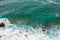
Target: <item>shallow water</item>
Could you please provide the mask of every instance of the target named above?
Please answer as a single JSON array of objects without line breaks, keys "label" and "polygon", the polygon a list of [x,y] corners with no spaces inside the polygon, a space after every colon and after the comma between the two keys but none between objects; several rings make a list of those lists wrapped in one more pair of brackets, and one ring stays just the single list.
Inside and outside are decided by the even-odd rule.
[{"label": "shallow water", "polygon": [[[60,1],[58,0],[45,0],[47,1],[43,0],[0,0],[0,24],[2,21],[5,25],[5,26],[0,28],[0,38],[1,36],[0,40],[60,40]],[[45,30],[46,31],[43,31],[41,30],[45,27],[43,26],[46,25]]]}]

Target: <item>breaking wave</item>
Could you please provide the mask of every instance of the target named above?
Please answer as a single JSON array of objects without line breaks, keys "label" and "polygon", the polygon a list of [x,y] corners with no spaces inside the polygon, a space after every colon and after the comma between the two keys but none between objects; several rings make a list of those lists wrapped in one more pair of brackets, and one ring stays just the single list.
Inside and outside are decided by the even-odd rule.
[{"label": "breaking wave", "polygon": [[[59,23],[60,23],[60,3],[59,0],[47,0],[45,1],[45,0],[2,0],[0,1],[0,23],[4,23],[5,24],[4,27],[0,27],[0,40],[60,40],[60,24]],[[45,30],[42,30],[42,27],[44,27],[42,25],[46,24],[46,25],[50,25],[50,26],[45,27],[46,29]],[[51,25],[49,23],[51,23]],[[53,23],[54,25],[52,25]],[[52,23],[52,22],[54,22]],[[56,24],[55,24],[56,23]]]},{"label": "breaking wave", "polygon": [[[6,25],[4,26],[5,28],[2,27],[2,28],[0,28],[0,40],[59,40],[60,39],[60,32],[59,31],[60,29],[58,29],[58,26],[56,26],[56,25],[54,26],[55,28],[52,27],[52,28],[50,28],[50,30],[47,30],[44,32],[42,31],[42,28],[40,27],[35,29],[32,26],[29,25],[20,25],[20,27],[17,27],[17,25],[13,24],[10,23],[10,21],[7,18],[2,18],[0,19],[0,23],[3,22]],[[60,25],[59,25],[60,26]],[[56,27],[55,26],[56,26]],[[57,29],[58,29],[58,30]],[[48,34],[48,35],[47,34]]]}]

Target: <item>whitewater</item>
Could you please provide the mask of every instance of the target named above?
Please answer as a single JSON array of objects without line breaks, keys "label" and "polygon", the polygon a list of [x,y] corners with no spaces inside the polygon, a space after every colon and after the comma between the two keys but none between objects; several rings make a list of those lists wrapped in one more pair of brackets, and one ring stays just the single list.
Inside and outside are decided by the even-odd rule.
[{"label": "whitewater", "polygon": [[[17,27],[17,25],[13,24],[10,23],[10,21],[7,18],[2,18],[0,19],[0,23],[2,23],[3,22],[5,24],[4,28],[3,27],[0,28],[0,40],[59,40],[60,39],[60,33],[59,30],[57,30],[57,27],[55,29],[52,30],[52,29],[49,30],[50,34],[52,34],[51,36],[49,35],[44,34],[48,31],[46,30],[46,32],[44,32],[42,31],[42,28],[36,28],[35,30],[32,26],[29,26],[29,25],[21,25],[20,28]],[[26,27],[31,27],[26,29]],[[54,33],[54,32],[57,32],[57,33]],[[56,30],[56,31],[53,30]],[[56,26],[56,25],[55,25]]]},{"label": "whitewater", "polygon": [[0,23],[4,23],[5,24],[4,27],[0,27],[0,40],[60,40],[60,24],[56,25],[58,24],[53,25],[53,24],[49,26],[46,27],[46,29],[42,30],[42,26],[43,28],[42,24],[46,22],[48,26],[48,23],[52,23],[49,21],[52,21],[56,23],[58,20],[60,23],[59,19],[60,21],[60,10],[59,12],[60,8],[60,1],[58,0],[45,0],[47,1],[43,0],[0,0]]}]

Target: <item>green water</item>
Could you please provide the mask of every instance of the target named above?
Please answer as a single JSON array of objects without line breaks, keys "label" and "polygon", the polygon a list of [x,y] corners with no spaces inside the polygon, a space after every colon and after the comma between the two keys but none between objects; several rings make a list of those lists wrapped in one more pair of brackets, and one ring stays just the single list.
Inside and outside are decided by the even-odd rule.
[{"label": "green water", "polygon": [[[5,5],[0,5],[0,15],[1,13],[0,18],[8,18],[11,22],[12,23],[17,23],[17,21],[20,21],[18,22],[23,21],[22,25],[24,23],[28,25],[30,25],[43,24],[53,22],[60,20],[60,4],[49,3],[47,4],[43,4],[40,2],[28,1],[24,1],[26,2],[19,2],[9,3]],[[57,13],[59,16],[56,16]]]}]

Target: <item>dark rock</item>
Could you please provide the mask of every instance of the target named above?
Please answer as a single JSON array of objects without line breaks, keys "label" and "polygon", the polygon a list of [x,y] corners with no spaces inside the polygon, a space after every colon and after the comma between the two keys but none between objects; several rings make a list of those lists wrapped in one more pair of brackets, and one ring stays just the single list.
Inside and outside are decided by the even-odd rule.
[{"label": "dark rock", "polygon": [[42,29],[43,32],[47,31],[45,30],[47,29]]},{"label": "dark rock", "polygon": [[4,23],[0,23],[0,27],[4,27],[5,24]]}]

